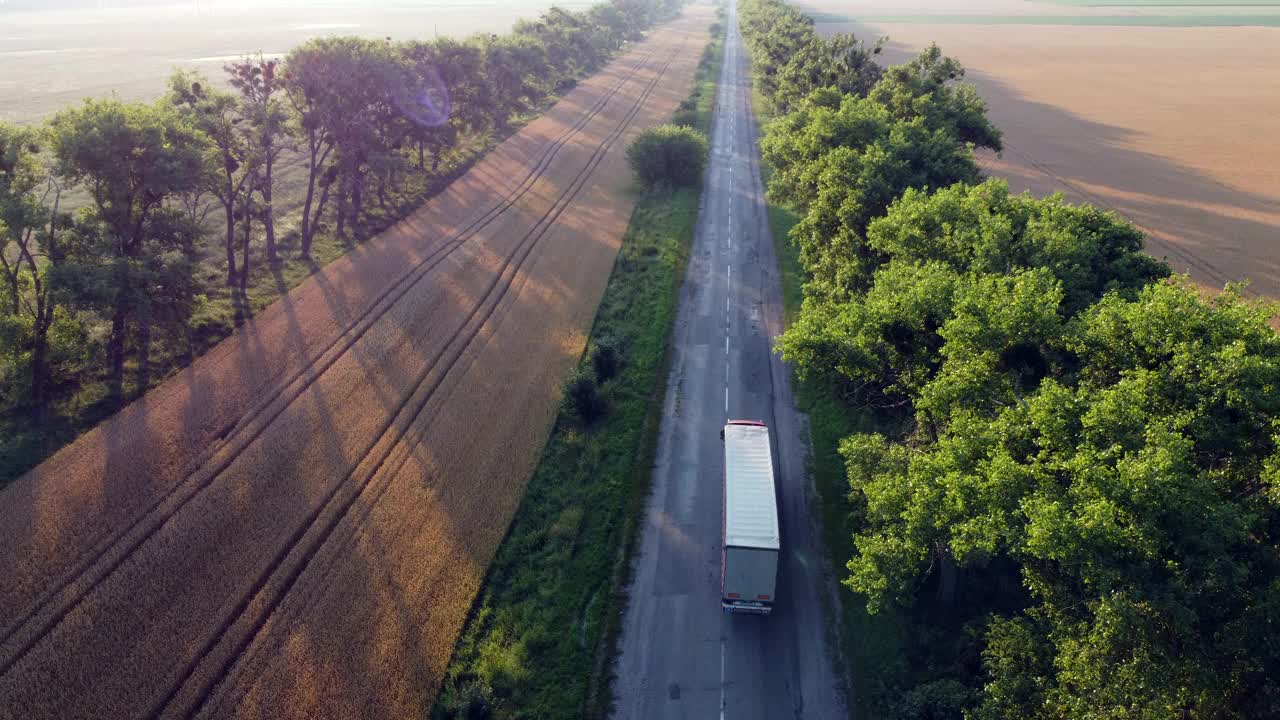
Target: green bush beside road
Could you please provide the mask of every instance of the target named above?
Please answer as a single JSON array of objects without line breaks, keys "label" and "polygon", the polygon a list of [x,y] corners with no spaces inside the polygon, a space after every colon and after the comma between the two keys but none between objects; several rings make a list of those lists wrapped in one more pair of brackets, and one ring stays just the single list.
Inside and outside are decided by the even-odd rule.
[{"label": "green bush beside road", "polygon": [[640,183],[647,189],[689,187],[696,185],[701,181],[708,157],[708,143],[705,135],[694,128],[674,125],[663,125],[644,131],[627,149],[627,158]]}]

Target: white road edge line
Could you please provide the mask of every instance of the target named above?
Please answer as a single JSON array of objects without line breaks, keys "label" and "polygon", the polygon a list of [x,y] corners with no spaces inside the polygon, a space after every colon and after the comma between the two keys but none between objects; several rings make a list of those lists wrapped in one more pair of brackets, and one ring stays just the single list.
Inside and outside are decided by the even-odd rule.
[{"label": "white road edge line", "polygon": [[726,703],[725,682],[725,643],[723,637],[720,644],[721,656],[721,671],[720,694],[720,720],[725,720]]}]

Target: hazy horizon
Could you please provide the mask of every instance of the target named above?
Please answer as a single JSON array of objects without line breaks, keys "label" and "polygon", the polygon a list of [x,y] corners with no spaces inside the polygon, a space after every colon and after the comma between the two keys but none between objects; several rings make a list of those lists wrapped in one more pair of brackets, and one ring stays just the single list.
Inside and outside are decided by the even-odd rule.
[{"label": "hazy horizon", "polygon": [[334,8],[394,8],[410,10],[429,10],[433,8],[447,8],[484,6],[495,7],[548,7],[553,4],[568,7],[579,7],[593,4],[592,0],[569,0],[558,2],[537,2],[533,0],[432,0],[428,2],[415,2],[411,0],[265,0],[258,2],[250,0],[0,0],[0,10],[34,12],[60,12],[70,10],[126,10],[144,8],[168,8],[215,13],[222,10],[301,8],[315,9]]},{"label": "hazy horizon", "polygon": [[593,4],[588,0],[438,0],[428,3],[399,0],[266,0],[199,0],[156,2],[152,0],[71,0],[41,1],[39,8],[19,8],[18,3],[31,5],[35,0],[8,0],[0,30],[0,121],[34,123],[87,97],[118,96],[126,100],[148,100],[164,93],[166,79],[175,68],[196,69],[215,79],[226,62],[261,52],[268,55],[282,54],[313,37],[340,34],[401,40],[442,36],[464,37],[479,32],[506,33],[518,19],[533,17],[553,5],[577,7]]}]

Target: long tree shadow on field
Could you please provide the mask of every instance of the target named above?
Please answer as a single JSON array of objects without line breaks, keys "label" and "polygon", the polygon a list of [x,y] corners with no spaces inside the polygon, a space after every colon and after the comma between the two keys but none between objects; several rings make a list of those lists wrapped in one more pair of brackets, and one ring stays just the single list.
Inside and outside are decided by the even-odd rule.
[{"label": "long tree shadow on field", "polygon": [[[988,104],[990,118],[1005,134],[1005,149],[1000,158],[986,152],[979,157],[988,175],[1007,178],[1014,191],[1030,190],[1038,195],[1061,191],[1070,202],[1087,203],[1113,210],[1135,223],[1148,235],[1147,248],[1152,255],[1166,257],[1176,272],[1190,272],[1195,281],[1218,288],[1230,281],[1250,280],[1249,294],[1280,297],[1280,256],[1273,249],[1280,232],[1280,197],[1228,185],[1174,159],[1134,149],[1139,130],[1092,121],[1063,107],[1030,100],[1024,93],[990,73],[968,68],[965,79],[975,85]],[[883,63],[901,63],[914,55],[918,48],[890,39],[883,52]],[[860,39],[876,38],[876,29],[856,23],[819,26],[819,31],[852,30]],[[1187,133],[1202,133],[1204,128],[1188,127]]]}]

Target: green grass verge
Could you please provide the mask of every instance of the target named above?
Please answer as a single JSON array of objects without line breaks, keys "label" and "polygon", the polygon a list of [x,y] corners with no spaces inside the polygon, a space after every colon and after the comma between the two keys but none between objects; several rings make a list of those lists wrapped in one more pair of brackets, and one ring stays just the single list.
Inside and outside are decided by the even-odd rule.
[{"label": "green grass verge", "polygon": [[588,705],[593,676],[599,676],[597,658],[608,638],[609,623],[617,614],[619,550],[633,533],[647,494],[665,381],[668,348],[678,291],[697,219],[698,192],[691,190],[645,195],[636,208],[592,330],[592,339],[609,335],[621,342],[625,366],[620,375],[602,386],[610,411],[593,428],[581,428],[569,408],[563,408],[508,534],[495,556],[471,618],[457,644],[433,718],[467,717],[472,707],[488,706],[495,718],[575,718],[596,714]]},{"label": "green grass verge", "polygon": [[[605,418],[584,429],[568,406],[562,409],[514,520],[489,569],[483,588],[454,650],[432,717],[559,718],[605,717],[611,701],[609,682],[630,556],[648,495],[669,366],[669,349],[679,293],[696,226],[700,194],[696,189],[646,193],[639,199],[593,325],[589,347],[607,336],[621,345],[624,365],[618,376],[600,386],[610,408]],[[719,40],[710,44],[699,67],[689,106],[696,127],[709,129],[723,46]],[[584,369],[590,371],[590,351],[583,358]]]}]

